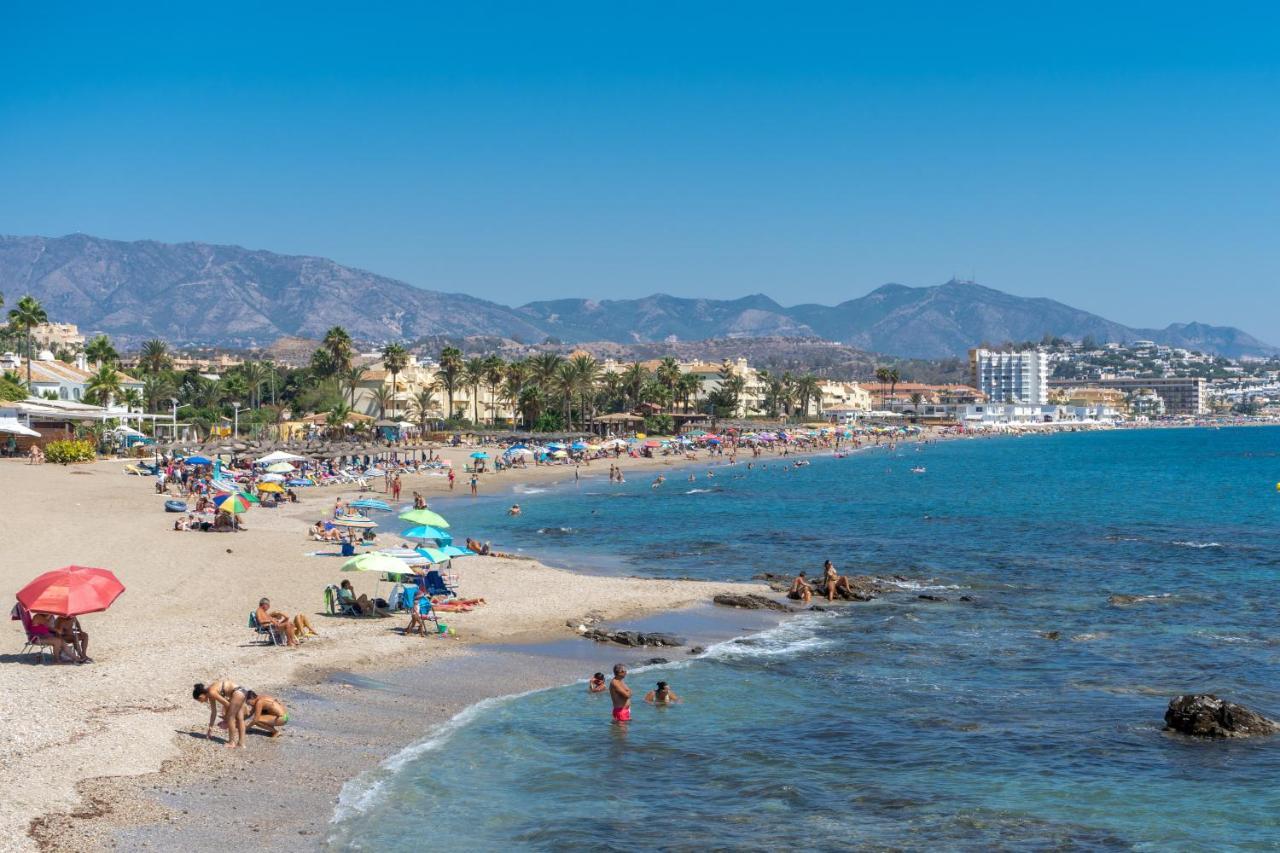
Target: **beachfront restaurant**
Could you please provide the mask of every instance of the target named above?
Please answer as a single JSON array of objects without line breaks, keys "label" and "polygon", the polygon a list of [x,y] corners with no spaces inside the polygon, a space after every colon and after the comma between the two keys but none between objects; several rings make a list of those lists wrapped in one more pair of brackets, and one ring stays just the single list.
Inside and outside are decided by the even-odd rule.
[{"label": "beachfront restaurant", "polygon": [[96,422],[117,421],[126,426],[132,421],[135,426],[127,428],[129,433],[141,435],[135,427],[146,421],[173,421],[172,415],[130,412],[122,408],[105,408],[68,400],[57,400],[29,397],[22,401],[0,402],[0,423],[15,425],[23,430],[0,430],[15,437],[16,453],[26,453],[33,444],[44,448],[47,442],[74,438],[76,425]]}]

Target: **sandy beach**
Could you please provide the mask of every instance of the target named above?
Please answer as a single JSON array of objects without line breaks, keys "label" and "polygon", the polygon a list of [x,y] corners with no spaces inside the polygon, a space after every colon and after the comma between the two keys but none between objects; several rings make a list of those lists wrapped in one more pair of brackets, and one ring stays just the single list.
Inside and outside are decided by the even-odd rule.
[{"label": "sandy beach", "polygon": [[[262,691],[284,691],[333,671],[372,672],[432,664],[470,655],[486,644],[544,641],[574,636],[565,622],[591,616],[603,620],[621,620],[704,602],[732,585],[582,575],[552,568],[527,559],[466,557],[458,562],[465,596],[486,598],[487,606],[446,617],[458,638],[401,636],[404,618],[348,619],[321,616],[323,586],[339,581],[340,557],[309,554],[337,549],[306,539],[306,526],[330,511],[338,488],[302,489],[301,503],[274,510],[256,509],[244,517],[248,530],[232,534],[175,532],[150,479],[124,475],[122,461],[63,467],[4,462],[0,469],[11,498],[0,528],[9,544],[0,575],[4,588],[14,591],[42,571],[70,564],[102,566],[116,571],[128,590],[107,612],[83,617],[94,664],[37,666],[35,654],[21,655],[21,626],[11,621],[0,676],[0,759],[0,794],[8,805],[0,819],[0,848],[34,848],[29,828],[42,815],[80,814],[77,825],[101,824],[105,813],[147,814],[124,786],[98,785],[88,780],[155,773],[166,763],[189,756],[228,770],[252,759],[263,738],[232,758],[202,739],[205,712],[189,698],[192,683],[226,675]],[[265,594],[279,610],[310,613],[321,636],[296,649],[265,647],[248,627],[248,615]],[[572,480],[572,467],[532,468],[481,477],[483,494],[525,483]],[[415,474],[404,479],[404,499],[421,490],[447,516],[446,478]],[[505,692],[501,685],[480,680],[479,689],[453,691],[466,700],[441,702],[433,719],[441,720],[473,701]],[[85,849],[100,840],[92,829],[86,835],[37,832],[46,848]],[[680,459],[623,460],[628,473],[678,464]],[[519,690],[572,680],[567,672],[555,672],[552,683],[542,678],[512,684]],[[355,574],[356,590],[373,594],[375,578]],[[608,462],[580,469],[580,476],[607,476]],[[460,469],[469,447],[443,450]],[[455,500],[465,500],[466,479],[459,475]],[[80,793],[96,785],[92,804]]]}]

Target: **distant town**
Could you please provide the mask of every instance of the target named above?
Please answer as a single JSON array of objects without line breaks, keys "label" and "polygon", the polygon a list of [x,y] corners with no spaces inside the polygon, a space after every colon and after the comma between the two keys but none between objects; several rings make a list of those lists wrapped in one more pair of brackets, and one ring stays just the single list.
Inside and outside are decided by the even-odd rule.
[{"label": "distant town", "polygon": [[[806,366],[803,347],[784,367],[750,363],[743,355],[710,360],[667,357],[628,361],[553,342],[515,352],[472,354],[446,343],[438,348],[359,344],[337,326],[322,341],[284,340],[268,350],[175,349],[155,339],[133,352],[118,352],[106,335],[87,338],[72,324],[48,321],[41,307],[20,301],[0,335],[0,417],[28,429],[27,443],[46,436],[84,435],[181,440],[220,435],[251,435],[270,429],[281,435],[338,430],[380,432],[387,438],[404,431],[515,430],[542,432],[673,433],[695,423],[758,419],[780,422],[908,422],[985,429],[1016,425],[1153,423],[1216,417],[1268,419],[1280,416],[1280,360],[1233,359],[1142,341],[1119,344],[1045,337],[1041,341],[974,346],[967,364],[891,359],[835,366],[821,358]],[[722,341],[713,351],[731,353],[734,341]]]}]

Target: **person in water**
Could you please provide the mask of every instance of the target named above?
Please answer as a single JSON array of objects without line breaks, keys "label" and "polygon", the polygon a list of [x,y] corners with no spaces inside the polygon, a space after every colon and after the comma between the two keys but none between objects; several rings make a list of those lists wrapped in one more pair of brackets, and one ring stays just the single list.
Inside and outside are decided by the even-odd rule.
[{"label": "person in water", "polygon": [[519,516],[521,513],[521,508],[518,503],[512,505],[508,512],[508,516]]},{"label": "person in water", "polygon": [[806,605],[810,603],[812,596],[812,587],[807,580],[805,571],[801,571],[794,580],[792,585],[788,593],[788,598],[800,600]]},{"label": "person in water", "polygon": [[645,697],[645,702],[650,704],[659,705],[669,705],[678,703],[682,700],[674,692],[665,681],[657,682],[655,690],[649,691]]},{"label": "person in water", "polygon": [[616,664],[613,668],[613,678],[609,684],[609,691],[612,704],[612,715],[614,723],[622,726],[631,720],[631,690],[625,682],[627,671],[623,664]]},{"label": "person in water", "polygon": [[287,709],[281,701],[268,695],[259,695],[252,691],[247,691],[245,704],[246,712],[250,717],[245,725],[246,729],[256,726],[267,731],[272,738],[280,736],[279,727],[286,725],[290,721]]},{"label": "person in water", "polygon": [[588,683],[587,689],[589,693],[597,693],[604,692],[608,687],[603,672],[596,672],[591,678]]}]

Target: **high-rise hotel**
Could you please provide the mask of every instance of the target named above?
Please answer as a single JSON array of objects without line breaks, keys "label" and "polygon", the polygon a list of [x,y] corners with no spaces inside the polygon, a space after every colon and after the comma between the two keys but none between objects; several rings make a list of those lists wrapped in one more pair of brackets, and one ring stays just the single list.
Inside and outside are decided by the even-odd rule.
[{"label": "high-rise hotel", "polygon": [[1037,350],[1029,350],[1013,352],[1001,352],[984,349],[974,349],[969,352],[974,387],[986,394],[990,403],[1016,403],[1036,405],[1048,405],[1049,366],[1047,353]]}]

